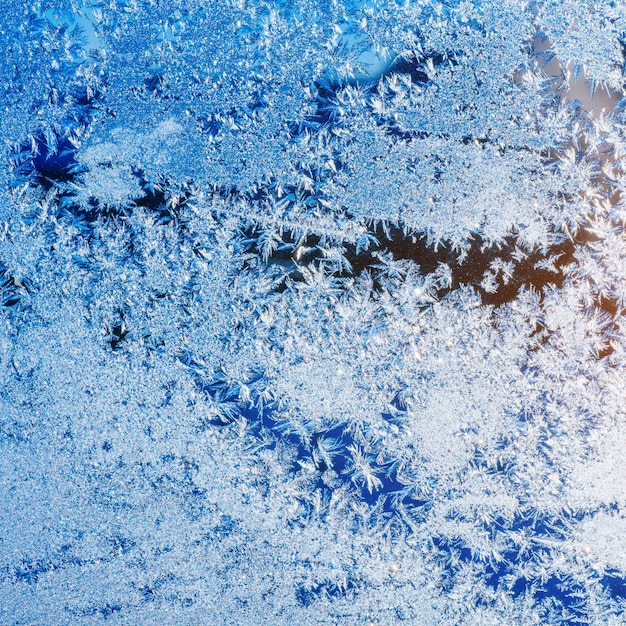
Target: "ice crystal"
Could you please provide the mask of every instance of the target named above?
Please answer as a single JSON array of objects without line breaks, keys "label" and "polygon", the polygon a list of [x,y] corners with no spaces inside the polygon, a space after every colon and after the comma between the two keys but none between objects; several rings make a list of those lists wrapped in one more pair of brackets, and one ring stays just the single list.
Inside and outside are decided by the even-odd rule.
[{"label": "ice crystal", "polygon": [[39,0],[7,3],[0,27],[0,133],[3,137],[0,202],[0,620],[4,624],[442,624],[622,624],[626,592],[624,464],[626,330],[623,65],[624,12],[616,2],[321,0],[280,1]]}]

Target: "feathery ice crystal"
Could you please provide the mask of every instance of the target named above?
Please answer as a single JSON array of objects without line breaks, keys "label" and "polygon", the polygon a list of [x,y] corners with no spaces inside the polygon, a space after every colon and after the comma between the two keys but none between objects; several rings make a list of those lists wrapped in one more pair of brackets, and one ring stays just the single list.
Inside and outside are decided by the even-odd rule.
[{"label": "feathery ice crystal", "polygon": [[622,624],[626,594],[626,381],[626,219],[625,4],[606,0],[409,0],[172,0],[6,0],[0,28],[0,133],[3,139],[0,193],[0,485],[0,620],[3,624],[378,625]]}]

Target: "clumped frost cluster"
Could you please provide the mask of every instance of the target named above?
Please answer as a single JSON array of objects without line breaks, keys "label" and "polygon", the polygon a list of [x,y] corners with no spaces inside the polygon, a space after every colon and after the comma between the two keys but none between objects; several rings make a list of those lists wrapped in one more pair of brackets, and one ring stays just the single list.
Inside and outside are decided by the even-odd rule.
[{"label": "clumped frost cluster", "polygon": [[626,106],[621,99],[625,79],[626,9],[620,2],[525,0],[289,0],[38,0],[5,5],[0,28],[0,174],[0,621],[4,624],[385,625],[622,624],[626,594],[626,330],[623,313],[626,306]]}]

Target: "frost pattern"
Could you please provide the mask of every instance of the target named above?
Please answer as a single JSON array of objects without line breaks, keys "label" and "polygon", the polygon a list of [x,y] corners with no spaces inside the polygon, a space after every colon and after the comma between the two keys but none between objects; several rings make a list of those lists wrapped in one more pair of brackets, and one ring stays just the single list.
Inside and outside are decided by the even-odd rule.
[{"label": "frost pattern", "polygon": [[[107,0],[40,0],[7,8],[0,31],[2,182],[0,196],[0,504],[0,621],[4,624],[466,624],[618,624],[624,621],[626,496],[623,463],[626,393],[624,198],[623,10],[613,2],[429,2],[299,0],[295,2]],[[575,100],[572,73],[590,85],[589,101]]]}]

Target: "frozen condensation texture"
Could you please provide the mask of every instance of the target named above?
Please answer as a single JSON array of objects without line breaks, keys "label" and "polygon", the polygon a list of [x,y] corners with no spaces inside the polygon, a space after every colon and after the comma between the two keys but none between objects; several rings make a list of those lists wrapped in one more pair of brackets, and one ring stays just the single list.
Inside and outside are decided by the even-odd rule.
[{"label": "frozen condensation texture", "polygon": [[6,0],[0,26],[0,274],[0,620],[1,624],[381,625],[623,624],[626,593],[626,478],[623,461],[626,423],[625,220],[624,10],[619,2],[304,0],[295,1]]}]

